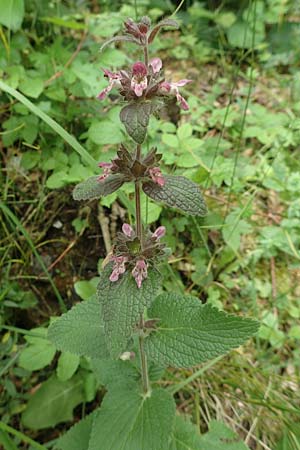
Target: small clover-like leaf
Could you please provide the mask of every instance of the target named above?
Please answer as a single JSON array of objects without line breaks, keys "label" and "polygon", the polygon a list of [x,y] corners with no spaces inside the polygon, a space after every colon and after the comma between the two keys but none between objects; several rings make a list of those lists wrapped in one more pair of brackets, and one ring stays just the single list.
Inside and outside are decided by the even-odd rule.
[{"label": "small clover-like leaf", "polygon": [[175,416],[175,403],[172,397],[167,391],[160,388],[152,390],[151,395],[144,396],[136,389],[128,389],[123,387],[109,390],[105,396],[98,413],[94,421],[90,440],[88,450],[167,450]]},{"label": "small clover-like leaf", "polygon": [[109,195],[114,192],[122,186],[124,182],[124,176],[120,174],[111,174],[106,179],[99,181],[99,176],[93,176],[82,182],[77,185],[73,191],[73,196],[74,200],[86,200],[98,198]]},{"label": "small clover-like leaf", "polygon": [[225,354],[232,349],[238,347],[250,337],[257,332],[259,325],[257,321],[247,318],[227,314],[214,308],[208,304],[203,305],[196,297],[167,293],[157,297],[148,311],[148,318],[161,318],[156,328],[145,341],[147,354],[153,361],[176,367],[188,367],[199,364],[216,357]]},{"label": "small clover-like leaf", "polygon": [[103,272],[101,276],[97,292],[98,298],[102,306],[102,314],[104,325],[107,346],[113,358],[119,357],[122,352],[126,350],[126,346],[136,327],[145,308],[150,306],[155,297],[160,285],[160,275],[155,270],[149,270],[148,276],[143,282],[141,288],[138,288],[131,272],[125,272],[117,282],[109,282],[109,277],[112,267],[108,265]]},{"label": "small clover-like leaf", "polygon": [[129,136],[138,144],[142,144],[146,136],[148,126],[151,113],[155,110],[156,106],[150,102],[145,102],[141,101],[130,104],[122,109],[120,113],[120,119],[124,125]]},{"label": "small clover-like leaf", "polygon": [[143,190],[147,196],[156,201],[161,202],[171,207],[177,208],[191,215],[198,216],[205,216],[207,213],[207,208],[200,190],[197,184],[186,178],[181,176],[164,175],[165,184],[162,186],[152,181],[143,182]]},{"label": "small clover-like leaf", "polygon": [[101,306],[95,298],[82,302],[76,305],[70,310],[52,323],[48,330],[48,339],[53,342],[58,350],[67,351],[74,354],[88,356],[94,358],[104,358],[108,355],[105,342],[103,321],[101,319]]}]

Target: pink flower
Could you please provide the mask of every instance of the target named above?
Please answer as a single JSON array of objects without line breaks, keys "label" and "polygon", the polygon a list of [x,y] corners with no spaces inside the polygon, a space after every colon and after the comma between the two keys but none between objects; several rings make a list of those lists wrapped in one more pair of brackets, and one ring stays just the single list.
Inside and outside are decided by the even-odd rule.
[{"label": "pink flower", "polygon": [[132,237],[134,233],[134,230],[133,229],[129,224],[125,223],[122,226],[122,230],[124,234],[128,237]]},{"label": "pink flower", "polygon": [[162,67],[162,63],[161,59],[157,57],[152,59],[149,64],[152,68],[154,74],[159,72],[160,71]]},{"label": "pink flower", "polygon": [[140,62],[136,62],[133,66],[132,68],[131,89],[135,92],[136,96],[140,97],[142,96],[145,89],[147,89],[148,83],[147,76],[148,72],[147,68],[144,63]]},{"label": "pink flower", "polygon": [[159,167],[154,167],[149,169],[149,173],[153,181],[159,185],[160,186],[164,186],[165,182],[165,179],[164,179],[160,169]]},{"label": "pink flower", "polygon": [[147,278],[148,273],[147,272],[147,263],[142,259],[141,259],[137,261],[135,266],[132,271],[132,274],[137,284],[138,288],[141,288],[142,282],[143,280]]},{"label": "pink flower", "polygon": [[188,83],[192,82],[192,80],[184,79],[177,82],[172,83],[166,82],[162,82],[159,89],[160,93],[164,95],[172,95],[176,96],[178,103],[179,101],[180,107],[184,110],[188,110],[189,106],[185,99],[180,95],[179,90],[178,88],[184,86]]},{"label": "pink flower", "polygon": [[98,181],[103,181],[110,175],[113,164],[111,163],[104,162],[100,162],[98,165],[99,167],[104,169],[103,172],[103,174],[98,177]]},{"label": "pink flower", "polygon": [[119,276],[123,274],[126,270],[125,264],[128,260],[128,258],[124,256],[116,256],[112,255],[111,257],[111,261],[115,262],[114,263],[112,272],[109,278],[110,281],[113,282],[117,281],[119,278]]},{"label": "pink flower", "polygon": [[158,240],[164,236],[165,235],[166,229],[164,226],[161,226],[157,228],[152,235],[152,238],[156,238],[154,239]]},{"label": "pink flower", "polygon": [[120,82],[122,78],[121,74],[119,72],[115,73],[112,72],[106,69],[104,69],[104,76],[108,78],[109,82],[109,85],[99,93],[97,97],[99,100],[103,100],[112,89],[114,86],[121,87],[121,82]]}]

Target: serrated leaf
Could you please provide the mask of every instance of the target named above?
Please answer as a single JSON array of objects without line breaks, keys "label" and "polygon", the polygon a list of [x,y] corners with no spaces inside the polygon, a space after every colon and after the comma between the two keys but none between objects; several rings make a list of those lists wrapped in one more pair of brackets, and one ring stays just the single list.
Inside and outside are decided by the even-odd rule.
[{"label": "serrated leaf", "polygon": [[119,356],[122,352],[126,350],[126,346],[136,327],[145,308],[150,306],[156,295],[160,286],[160,277],[157,271],[151,270],[148,273],[148,277],[144,280],[140,289],[137,286],[131,272],[127,272],[116,282],[109,282],[109,276],[112,270],[109,264],[102,274],[97,291],[97,295],[102,307],[102,315],[104,323],[104,327],[107,346],[113,359]]},{"label": "serrated leaf", "polygon": [[96,410],[70,428],[63,436],[59,438],[55,445],[54,449],[61,450],[87,450],[89,443],[92,427],[93,421],[98,411]]},{"label": "serrated leaf", "polygon": [[104,329],[104,325],[101,316],[101,306],[97,300],[93,299],[78,304],[51,324],[48,330],[48,339],[53,342],[58,350],[67,351],[79,355],[88,356],[92,358],[105,358],[107,355],[107,349],[105,344]]},{"label": "serrated leaf", "polygon": [[31,396],[26,409],[22,415],[22,422],[25,427],[36,430],[52,427],[61,422],[67,421],[73,419],[73,409],[79,404],[84,401],[83,388],[83,379],[78,375],[67,381],[61,381],[55,376],[53,376],[41,385],[41,387]]},{"label": "serrated leaf", "polygon": [[124,125],[129,136],[138,144],[142,144],[146,136],[148,126],[151,113],[155,110],[155,105],[150,102],[138,102],[127,105],[123,108],[120,113],[120,119]]},{"label": "serrated leaf", "polygon": [[214,308],[208,304],[204,305],[195,297],[171,293],[165,293],[157,297],[148,311],[149,318],[160,318],[156,331],[152,332],[145,342],[145,347],[149,358],[157,362],[176,367],[188,367],[199,364],[226,353],[230,350],[239,346],[246,340],[257,332],[259,324],[255,320],[227,314]]},{"label": "serrated leaf", "polygon": [[114,174],[101,181],[98,180],[99,176],[93,176],[82,182],[77,185],[73,191],[73,196],[74,200],[86,200],[98,198],[111,194],[122,186],[124,182],[124,177],[120,174]]},{"label": "serrated leaf", "polygon": [[202,450],[201,441],[200,435],[195,426],[189,421],[180,416],[175,417],[174,429],[173,433],[172,440],[169,450]]},{"label": "serrated leaf", "polygon": [[201,436],[201,450],[249,450],[248,446],[238,438],[238,436],[229,428],[221,422],[215,421],[211,421],[209,425],[209,432]]},{"label": "serrated leaf", "polygon": [[137,367],[132,364],[131,361],[113,360],[104,360],[94,359],[92,362],[92,367],[96,377],[99,383],[109,388],[115,385],[120,385],[129,386],[136,385],[140,379],[140,373]]},{"label": "serrated leaf", "polygon": [[205,216],[207,213],[207,209],[201,192],[197,184],[182,176],[178,176],[164,175],[165,183],[163,187],[152,181],[143,182],[143,190],[147,196],[156,201],[161,202],[171,207],[177,208],[191,215],[200,216]]},{"label": "serrated leaf", "polygon": [[157,389],[152,391],[150,396],[143,396],[140,392],[133,390],[117,389],[108,392],[103,401],[98,414],[94,421],[91,437],[88,450],[164,450],[167,448],[172,429],[175,412],[175,404],[171,395],[162,389]]}]

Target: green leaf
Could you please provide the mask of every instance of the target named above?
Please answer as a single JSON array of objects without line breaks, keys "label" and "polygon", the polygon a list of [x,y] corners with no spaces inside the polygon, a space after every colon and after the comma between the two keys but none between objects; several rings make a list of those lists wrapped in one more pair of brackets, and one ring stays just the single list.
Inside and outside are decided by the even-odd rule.
[{"label": "green leaf", "polygon": [[44,83],[42,79],[40,78],[30,78],[29,76],[21,82],[19,87],[22,92],[29,97],[38,98],[42,92],[44,88]]},{"label": "green leaf", "polygon": [[58,450],[87,450],[88,448],[90,437],[92,431],[92,427],[94,419],[98,411],[96,410],[70,428],[56,443],[54,448]]},{"label": "green leaf", "polygon": [[108,359],[106,360],[93,359],[92,362],[92,367],[99,383],[104,386],[109,387],[116,385],[124,385],[130,387],[137,384],[138,380],[140,380],[140,373],[137,368],[137,367],[133,365],[131,361],[113,360]]},{"label": "green leaf", "polygon": [[245,443],[239,440],[238,436],[230,429],[226,425],[221,422],[215,421],[211,421],[209,425],[210,429],[209,432],[201,436],[201,450],[249,450]]},{"label": "green leaf", "polygon": [[90,127],[88,131],[88,136],[91,140],[93,142],[98,145],[115,144],[121,143],[124,139],[124,134],[119,127],[121,127],[119,122],[119,126],[113,122],[108,120],[99,122],[93,123]]},{"label": "green leaf", "polygon": [[20,29],[24,16],[24,0],[0,0],[0,24],[4,25],[13,31],[16,31]]},{"label": "green leaf", "polygon": [[109,282],[109,276],[112,270],[109,264],[102,274],[99,284],[97,294],[102,307],[105,334],[107,346],[112,357],[117,358],[126,348],[129,339],[132,335],[136,327],[145,308],[150,306],[155,297],[160,285],[160,275],[154,270],[150,270],[147,279],[144,280],[140,289],[138,288],[134,279],[130,272],[126,272],[117,282]]},{"label": "green leaf", "polygon": [[143,182],[143,191],[152,199],[163,203],[168,206],[177,208],[191,215],[200,216],[205,216],[207,213],[207,209],[203,197],[197,184],[182,176],[178,176],[164,175],[165,182],[164,186],[160,186],[152,181]]},{"label": "green leaf", "polygon": [[189,421],[179,416],[175,417],[174,429],[173,433],[172,440],[169,450],[202,450],[201,441],[200,435],[195,426]]},{"label": "green leaf", "polygon": [[175,412],[175,404],[171,395],[162,389],[157,389],[152,391],[151,396],[145,396],[134,390],[117,389],[108,392],[103,401],[98,414],[94,422],[88,450],[99,450],[99,443],[101,443],[101,450],[160,450],[165,449],[169,440],[171,434]]},{"label": "green leaf", "polygon": [[83,388],[82,389],[83,383],[81,376],[76,376],[67,381],[61,381],[55,376],[53,376],[42,384],[40,388],[31,396],[26,409],[22,415],[22,422],[25,427],[35,430],[52,427],[59,423],[73,419],[73,409],[79,404],[84,401]]},{"label": "green leaf", "polygon": [[88,280],[81,280],[74,283],[74,288],[76,293],[81,299],[86,300],[90,299],[96,292],[97,286],[99,282],[99,277],[93,277],[92,279]]},{"label": "green leaf", "polygon": [[79,365],[80,359],[81,358],[77,355],[73,354],[69,352],[63,352],[60,356],[58,362],[56,373],[57,373],[57,377],[62,381],[66,381],[72,377],[76,371]]},{"label": "green leaf", "polygon": [[121,187],[124,182],[124,177],[120,174],[114,174],[101,181],[98,180],[98,176],[91,177],[77,185],[73,191],[73,198],[76,200],[86,200],[98,198],[108,195],[112,193]]},{"label": "green leaf", "polygon": [[41,337],[26,336],[25,338],[29,345],[23,349],[20,355],[19,360],[19,366],[25,369],[30,371],[39,370],[50,364],[55,355],[56,351],[55,347],[46,337],[46,329],[40,328],[31,330],[36,333],[41,334]]},{"label": "green leaf", "polygon": [[168,292],[157,297],[148,311],[149,318],[160,318],[156,331],[152,332],[145,342],[146,350],[150,358],[157,362],[176,367],[188,367],[199,364],[226,353],[230,350],[239,346],[258,330],[258,322],[251,319],[230,315],[220,311],[208,304],[203,305],[197,298]]},{"label": "green leaf", "polygon": [[54,343],[58,350],[68,351],[77,355],[88,356],[92,358],[105,358],[107,355],[107,350],[105,345],[104,328],[101,318],[101,308],[99,302],[95,298],[76,305],[69,311],[53,322],[48,329],[48,338]]},{"label": "green leaf", "polygon": [[146,136],[148,126],[151,113],[154,111],[155,107],[153,103],[147,102],[137,102],[124,107],[120,113],[120,119],[125,126],[127,132],[132,139],[138,144],[142,144]]}]

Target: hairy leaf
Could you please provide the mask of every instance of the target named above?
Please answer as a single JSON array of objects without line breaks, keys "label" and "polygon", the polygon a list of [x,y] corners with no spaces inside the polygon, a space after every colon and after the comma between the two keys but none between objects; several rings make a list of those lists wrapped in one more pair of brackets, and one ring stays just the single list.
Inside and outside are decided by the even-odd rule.
[{"label": "hairy leaf", "polygon": [[201,436],[201,450],[249,450],[246,444],[240,440],[236,434],[229,428],[221,422],[215,421],[211,421],[209,425],[210,429],[209,432]]},{"label": "hairy leaf", "polygon": [[121,187],[124,182],[124,177],[120,174],[114,174],[101,181],[98,180],[99,176],[93,176],[82,182],[77,185],[73,191],[73,196],[74,200],[85,200],[98,198],[109,195]]},{"label": "hairy leaf", "polygon": [[254,320],[231,315],[212,307],[208,304],[202,305],[198,298],[171,293],[158,296],[148,311],[149,318],[160,318],[156,331],[152,332],[145,342],[147,354],[155,361],[176,367],[188,367],[196,365],[223,354],[240,345],[258,330],[258,322]]},{"label": "hairy leaf", "polygon": [[139,40],[133,37],[134,36],[121,35],[119,36],[113,36],[113,37],[106,40],[104,42],[101,46],[100,48],[100,52],[104,50],[107,46],[114,42],[116,42],[125,41],[134,43],[138,45],[141,45]]},{"label": "hairy leaf", "polygon": [[76,406],[84,401],[83,382],[82,378],[78,374],[67,381],[61,381],[55,376],[53,376],[41,385],[41,387],[31,396],[26,409],[22,415],[22,421],[24,426],[35,430],[52,427],[61,422],[72,420],[73,416],[73,410]]},{"label": "hairy leaf", "polygon": [[164,175],[165,183],[163,187],[152,181],[143,182],[143,190],[147,196],[156,201],[162,202],[168,206],[177,208],[191,215],[200,216],[205,216],[207,213],[207,209],[202,195],[198,185],[186,178],[181,176]]},{"label": "hairy leaf", "polygon": [[142,144],[146,136],[148,126],[151,113],[155,110],[155,105],[150,102],[137,102],[128,105],[123,108],[120,113],[120,119],[125,126],[127,132],[132,139],[138,144]]},{"label": "hairy leaf", "polygon": [[171,395],[162,389],[157,389],[152,391],[151,396],[144,396],[139,392],[135,390],[121,389],[117,389],[108,392],[104,399],[98,414],[94,421],[91,437],[88,450],[167,450],[169,439],[171,434],[175,412],[175,404]]},{"label": "hairy leaf", "polygon": [[50,325],[48,332],[48,337],[56,346],[58,350],[67,351],[79,355],[88,356],[94,358],[103,358],[107,356],[107,351],[105,343],[104,330],[104,326],[101,317],[101,307],[99,303],[96,299],[85,301],[74,306],[71,310],[64,314]]},{"label": "hairy leaf", "polygon": [[179,416],[175,417],[174,429],[173,433],[172,440],[169,450],[202,450],[201,441],[200,435],[195,426],[189,421]]},{"label": "hairy leaf", "polygon": [[177,29],[179,28],[178,22],[172,19],[169,19],[167,18],[161,21],[154,27],[149,36],[148,41],[150,43],[152,42],[160,30],[162,28],[168,26],[166,27],[171,27]]},{"label": "hairy leaf", "polygon": [[150,306],[155,297],[160,285],[160,276],[156,271],[150,270],[148,274],[148,278],[144,280],[140,289],[138,288],[134,279],[130,272],[126,272],[117,282],[109,282],[109,275],[111,272],[111,267],[109,264],[105,269],[101,277],[97,291],[97,295],[102,305],[102,312],[107,346],[112,357],[118,357],[122,352],[126,350],[126,346],[136,327],[144,310],[144,308]]},{"label": "hairy leaf", "polygon": [[87,450],[89,443],[92,427],[93,421],[98,411],[96,410],[70,428],[56,443],[54,449],[61,450]]}]

